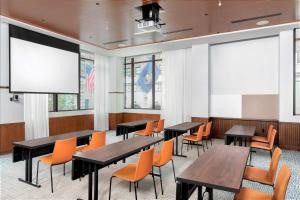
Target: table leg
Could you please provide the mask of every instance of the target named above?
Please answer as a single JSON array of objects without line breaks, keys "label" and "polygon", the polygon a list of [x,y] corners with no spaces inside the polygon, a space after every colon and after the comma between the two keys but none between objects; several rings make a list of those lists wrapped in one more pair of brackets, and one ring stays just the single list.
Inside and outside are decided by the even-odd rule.
[{"label": "table leg", "polygon": [[125,140],[125,132],[123,127],[120,127],[120,131],[123,136],[123,140]]},{"label": "table leg", "polygon": [[236,146],[237,139],[238,138],[234,137],[234,146]]},{"label": "table leg", "polygon": [[225,145],[228,145],[228,136],[225,135]]},{"label": "table leg", "polygon": [[241,136],[239,139],[239,146],[244,146],[242,145],[243,139]]},{"label": "table leg", "polygon": [[175,144],[176,142],[175,147],[175,154],[173,154],[174,156],[183,157],[188,157],[185,155],[178,154],[178,135],[179,133],[175,131],[173,132],[175,135],[176,139]]},{"label": "table leg", "polygon": [[198,186],[198,196],[197,200],[203,200],[202,191],[202,186]]},{"label": "table leg", "polygon": [[189,198],[188,184],[183,183],[179,182],[177,182],[176,185],[176,200],[188,200]]},{"label": "table leg", "polygon": [[209,196],[209,200],[213,200],[213,189],[212,188],[208,188],[207,186],[206,191],[208,192]]},{"label": "table leg", "polygon": [[246,148],[247,144],[247,138],[245,138],[244,145]]},{"label": "table leg", "polygon": [[94,200],[98,200],[98,170],[97,165],[95,165],[94,170]]}]

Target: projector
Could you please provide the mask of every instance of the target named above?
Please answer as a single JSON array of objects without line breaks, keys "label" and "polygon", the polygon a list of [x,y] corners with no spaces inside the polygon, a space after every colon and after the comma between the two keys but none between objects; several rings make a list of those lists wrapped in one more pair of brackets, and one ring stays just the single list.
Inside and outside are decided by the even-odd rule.
[{"label": "projector", "polygon": [[165,23],[161,23],[161,19],[159,17],[160,10],[163,10],[159,5],[158,3],[153,3],[149,4],[143,5],[142,6],[135,8],[142,12],[142,17],[141,19],[137,19],[134,21],[138,22],[137,26],[138,32],[135,34],[138,34],[148,32],[160,32],[161,27],[164,25],[166,25]]}]

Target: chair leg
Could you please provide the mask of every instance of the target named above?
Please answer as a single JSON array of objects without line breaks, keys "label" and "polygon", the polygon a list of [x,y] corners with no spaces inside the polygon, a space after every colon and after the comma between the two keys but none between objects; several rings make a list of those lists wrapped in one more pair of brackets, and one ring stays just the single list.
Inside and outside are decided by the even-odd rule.
[{"label": "chair leg", "polygon": [[202,140],[202,144],[203,152],[205,152],[204,142]]},{"label": "chair leg", "polygon": [[131,182],[129,182],[129,192],[131,192]]},{"label": "chair leg", "polygon": [[195,143],[197,147],[197,148],[198,158],[199,156],[199,143]]},{"label": "chair leg", "polygon": [[111,176],[110,180],[109,193],[109,200],[110,200],[111,196],[111,191],[112,179],[115,177]]},{"label": "chair leg", "polygon": [[134,182],[135,196],[135,200],[137,200],[137,189],[136,182]]},{"label": "chair leg", "polygon": [[208,148],[207,139],[205,139],[207,150]]},{"label": "chair leg", "polygon": [[40,159],[37,163],[37,168],[36,181],[36,185],[38,185],[38,179],[39,167]]},{"label": "chair leg", "polygon": [[270,156],[272,160],[272,150],[270,150]]},{"label": "chair leg", "polygon": [[174,162],[173,159],[171,159],[172,163],[173,170],[174,178],[175,183],[176,183],[176,179],[175,172]]},{"label": "chair leg", "polygon": [[156,200],[157,198],[157,194],[155,180],[153,167],[152,168],[152,177],[154,186],[155,196]]},{"label": "chair leg", "polygon": [[162,196],[163,194],[163,190],[162,179],[161,168],[159,166],[160,179],[161,186]]},{"label": "chair leg", "polygon": [[252,151],[250,147],[250,165],[251,167],[252,155]]},{"label": "chair leg", "polygon": [[65,177],[65,162],[63,165],[63,173]]},{"label": "chair leg", "polygon": [[211,145],[212,147],[212,138],[210,136]]},{"label": "chair leg", "polygon": [[50,169],[51,183],[51,190],[53,194],[53,183],[52,170],[52,166],[51,164]]}]

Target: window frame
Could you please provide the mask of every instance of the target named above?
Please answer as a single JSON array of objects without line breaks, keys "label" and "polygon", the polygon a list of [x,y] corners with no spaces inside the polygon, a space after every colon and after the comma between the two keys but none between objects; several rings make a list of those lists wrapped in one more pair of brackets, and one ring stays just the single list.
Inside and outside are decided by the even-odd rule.
[{"label": "window frame", "polygon": [[[81,60],[87,60],[92,62],[94,67],[95,67],[94,63],[96,62],[92,59],[87,58],[83,57],[80,57],[79,77],[79,93],[77,94],[63,94],[53,93],[53,110],[47,112],[64,112],[77,111],[94,110],[94,104],[92,108],[82,109],[81,108],[81,96],[80,98],[81,90]],[[66,110],[59,110],[58,107],[58,95],[76,95],[77,100],[77,104],[76,109]]]},{"label": "window frame", "polygon": [[[155,58],[155,55],[160,52],[155,52],[157,53],[138,55],[134,56],[130,56],[131,58],[130,62],[129,63],[127,62],[126,61],[128,57],[125,57],[124,60],[124,78],[125,76],[124,85],[124,107],[122,108],[127,109],[146,110],[161,110],[161,108],[155,108],[155,71],[156,62],[161,62],[162,60],[162,58],[158,59]],[[134,105],[134,87],[135,81],[134,76],[135,64],[146,63],[150,63],[148,62],[152,62],[152,78],[153,82],[152,80],[152,106],[151,108],[135,108]],[[130,107],[126,107],[126,84],[126,67],[127,65],[131,65],[131,105]],[[151,55],[151,60],[146,60],[142,61],[134,62],[134,57],[142,56],[144,55]]]}]

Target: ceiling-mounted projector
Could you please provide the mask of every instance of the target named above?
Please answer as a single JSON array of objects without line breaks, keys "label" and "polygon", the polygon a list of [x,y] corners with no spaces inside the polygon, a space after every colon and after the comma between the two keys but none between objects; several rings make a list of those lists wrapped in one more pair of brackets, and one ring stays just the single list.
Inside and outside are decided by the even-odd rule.
[{"label": "ceiling-mounted projector", "polygon": [[137,26],[138,32],[135,34],[138,34],[148,32],[160,31],[161,27],[166,24],[161,22],[161,19],[159,18],[159,14],[161,10],[163,10],[158,3],[152,3],[150,4],[142,5],[142,6],[135,8],[142,12],[142,18],[140,19],[136,19],[136,22],[138,22]]}]

